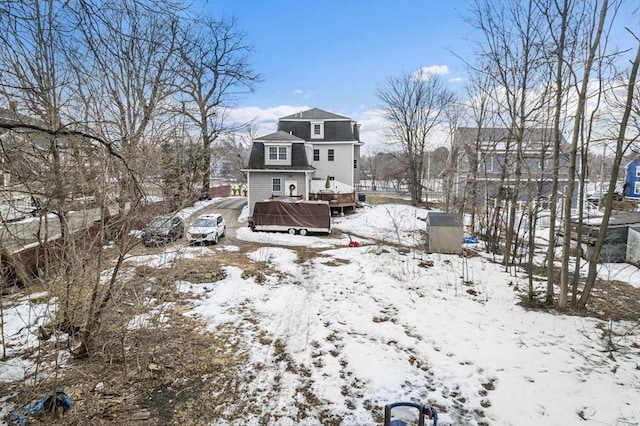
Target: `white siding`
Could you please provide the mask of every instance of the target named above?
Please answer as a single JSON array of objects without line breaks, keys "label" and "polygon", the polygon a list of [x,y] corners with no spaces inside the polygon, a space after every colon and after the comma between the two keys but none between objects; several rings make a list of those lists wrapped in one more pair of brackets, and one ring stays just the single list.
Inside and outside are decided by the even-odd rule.
[{"label": "white siding", "polygon": [[[354,186],[353,162],[354,158],[354,151],[353,144],[323,142],[314,144],[312,149],[311,154],[308,158],[309,162],[316,170],[312,176],[325,179],[327,175],[334,176],[335,180],[352,187]],[[319,149],[320,153],[320,161],[313,161],[313,149]],[[334,149],[334,161],[328,161],[328,155],[329,149]]]}]

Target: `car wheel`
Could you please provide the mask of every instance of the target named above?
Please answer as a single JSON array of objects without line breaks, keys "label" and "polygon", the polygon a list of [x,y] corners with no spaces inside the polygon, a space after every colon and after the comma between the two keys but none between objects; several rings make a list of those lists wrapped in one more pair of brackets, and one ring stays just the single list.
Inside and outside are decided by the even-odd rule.
[{"label": "car wheel", "polygon": [[225,237],[226,235],[226,228],[227,227],[223,228],[223,233],[222,231],[221,237]]},{"label": "car wheel", "polygon": [[212,241],[213,244],[218,244],[219,238],[218,234],[216,233],[215,232],[214,237]]}]

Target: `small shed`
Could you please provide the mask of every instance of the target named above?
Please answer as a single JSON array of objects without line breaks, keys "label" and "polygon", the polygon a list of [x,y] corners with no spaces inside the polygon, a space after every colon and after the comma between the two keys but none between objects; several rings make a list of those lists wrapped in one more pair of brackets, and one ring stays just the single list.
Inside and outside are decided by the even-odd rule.
[{"label": "small shed", "polygon": [[627,248],[626,259],[628,263],[640,265],[640,226],[635,227],[630,227],[628,233]]},{"label": "small shed", "polygon": [[463,219],[461,214],[437,212],[428,212],[426,220],[426,235],[425,250],[429,253],[459,254],[462,252],[463,230]]},{"label": "small shed", "polygon": [[[632,263],[634,259],[640,256],[637,252],[638,246],[636,240],[637,236],[634,230],[640,227],[640,212],[628,212],[610,216],[604,242],[600,252],[598,262],[601,263],[621,263],[628,262]],[[599,234],[600,225],[602,221],[602,217],[595,217],[584,221],[582,229],[582,239],[583,257],[588,260],[592,255],[594,246]],[[573,219],[572,224],[575,232],[577,226],[577,221]]]}]

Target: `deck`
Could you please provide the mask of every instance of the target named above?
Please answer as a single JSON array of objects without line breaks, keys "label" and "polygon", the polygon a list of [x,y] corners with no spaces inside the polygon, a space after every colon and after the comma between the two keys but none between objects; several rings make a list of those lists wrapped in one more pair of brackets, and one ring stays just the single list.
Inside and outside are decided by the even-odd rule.
[{"label": "deck", "polygon": [[344,208],[355,210],[357,206],[356,196],[356,192],[346,193],[318,192],[319,193],[309,193],[309,200],[317,200],[328,201],[331,209],[339,209],[341,215],[344,215]]}]

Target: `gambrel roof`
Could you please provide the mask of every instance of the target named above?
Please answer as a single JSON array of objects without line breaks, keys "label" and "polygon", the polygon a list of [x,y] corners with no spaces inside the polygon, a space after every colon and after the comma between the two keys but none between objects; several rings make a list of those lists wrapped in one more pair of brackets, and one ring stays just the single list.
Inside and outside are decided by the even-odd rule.
[{"label": "gambrel roof", "polygon": [[317,108],[313,108],[306,111],[300,112],[284,117],[280,118],[280,120],[351,120],[350,118],[329,112]]},{"label": "gambrel roof", "polygon": [[[250,170],[274,170],[295,171],[306,170],[311,171],[316,169],[309,165],[306,154],[304,140],[297,137],[286,132],[280,131],[255,139],[254,140],[247,168]],[[291,143],[291,165],[265,165],[265,143],[284,142]]]}]

